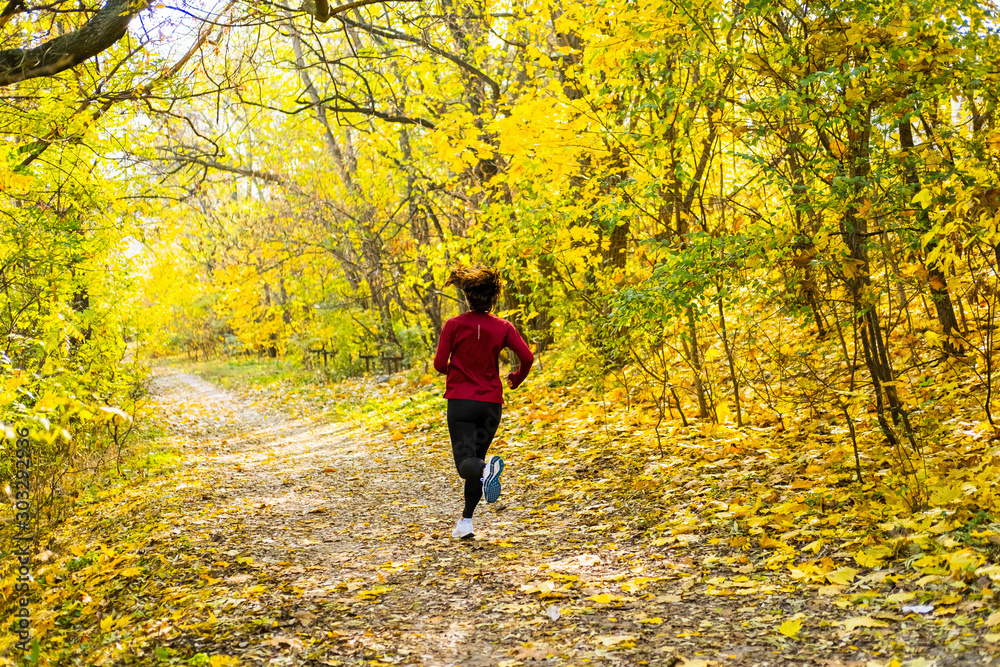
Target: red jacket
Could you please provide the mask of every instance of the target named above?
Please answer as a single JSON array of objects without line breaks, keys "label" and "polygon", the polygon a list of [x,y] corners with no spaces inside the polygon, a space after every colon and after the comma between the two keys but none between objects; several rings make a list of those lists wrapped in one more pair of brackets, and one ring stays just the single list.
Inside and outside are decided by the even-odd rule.
[{"label": "red jacket", "polygon": [[447,375],[445,398],[466,399],[498,403],[502,403],[502,385],[499,375],[499,354],[504,347],[510,348],[520,360],[520,369],[507,375],[512,388],[519,386],[528,374],[533,361],[533,356],[526,343],[512,324],[490,313],[469,312],[450,319],[444,325],[434,361],[436,371]]}]

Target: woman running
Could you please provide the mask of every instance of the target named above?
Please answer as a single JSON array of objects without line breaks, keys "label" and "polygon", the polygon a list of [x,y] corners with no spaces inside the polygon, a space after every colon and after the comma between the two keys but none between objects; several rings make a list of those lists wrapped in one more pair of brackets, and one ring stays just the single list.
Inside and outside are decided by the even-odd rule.
[{"label": "woman running", "polygon": [[510,348],[520,360],[520,367],[507,375],[508,385],[513,389],[518,387],[528,374],[534,357],[517,330],[512,324],[490,313],[496,305],[502,289],[499,272],[488,268],[459,268],[452,270],[445,286],[455,285],[462,290],[471,311],[448,320],[443,327],[434,362],[435,370],[446,375],[447,420],[456,468],[465,481],[464,492],[465,503],[461,518],[453,532],[455,538],[472,537],[473,531],[472,515],[484,493],[488,503],[494,503],[501,494],[500,475],[504,468],[504,461],[497,456],[485,459],[500,422],[503,401],[501,381],[499,375],[499,353],[504,348]]}]

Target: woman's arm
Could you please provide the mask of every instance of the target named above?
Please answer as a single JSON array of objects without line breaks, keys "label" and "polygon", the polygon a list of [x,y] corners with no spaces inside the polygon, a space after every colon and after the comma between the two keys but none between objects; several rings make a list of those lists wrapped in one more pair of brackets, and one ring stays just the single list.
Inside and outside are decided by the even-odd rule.
[{"label": "woman's arm", "polygon": [[452,332],[451,319],[444,324],[434,360],[434,368],[440,373],[447,375],[451,352]]},{"label": "woman's arm", "polygon": [[534,357],[523,338],[514,326],[508,323],[509,329],[506,341],[506,346],[511,349],[520,360],[520,367],[515,371],[508,374],[507,378],[509,386],[515,390],[524,380],[527,376],[533,363]]}]

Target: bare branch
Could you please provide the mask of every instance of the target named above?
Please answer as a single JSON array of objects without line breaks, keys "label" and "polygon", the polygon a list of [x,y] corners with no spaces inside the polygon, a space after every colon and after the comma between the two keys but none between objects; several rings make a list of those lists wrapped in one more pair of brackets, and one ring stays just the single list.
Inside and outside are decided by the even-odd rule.
[{"label": "bare branch", "polygon": [[481,80],[489,86],[494,100],[498,100],[501,94],[500,85],[491,77],[470,63],[449,52],[422,39],[388,28],[381,28],[373,25],[357,22],[341,17],[341,21],[371,34],[387,39],[402,41],[419,45],[431,53],[443,57]]},{"label": "bare branch", "polygon": [[251,168],[227,165],[219,162],[191,156],[179,155],[176,154],[162,159],[169,162],[173,162],[185,164],[193,164],[220,171],[258,179],[282,185],[287,185],[288,181],[286,176],[267,171],[257,170]]},{"label": "bare branch", "polygon": [[[133,88],[127,91],[123,91],[106,98],[101,106],[84,125],[84,130],[102,117],[116,102],[141,99],[145,94],[143,91],[148,89],[152,84],[163,82],[175,76],[197,51],[201,49],[210,37],[212,26],[202,27],[198,39],[180,59],[171,67],[163,72],[152,82],[141,88]],[[20,149],[20,153],[27,154],[20,166],[26,167],[39,158],[42,153],[49,148],[60,133],[56,128],[46,136]],[[140,46],[130,52],[127,57],[122,59],[104,78],[98,89],[102,88],[103,84],[111,80],[117,70],[121,66],[140,50]],[[98,98],[85,100],[73,115],[77,116],[87,110]],[[230,0],[226,7],[218,13],[219,17],[235,4],[235,0]]]},{"label": "bare branch", "polygon": [[[331,8],[327,0],[305,0],[302,5],[302,9],[311,15],[319,22],[324,23],[336,15],[365,5],[385,2],[388,0],[359,0]],[[397,0],[404,2],[418,2],[421,0]]]},{"label": "bare branch", "polygon": [[[197,40],[185,54],[165,73],[159,78],[163,80],[171,78],[190,60],[190,58],[202,48],[209,38],[211,34],[211,27],[204,27],[203,25]],[[218,18],[223,15],[235,4],[235,0],[232,0],[221,10],[217,14]]]}]

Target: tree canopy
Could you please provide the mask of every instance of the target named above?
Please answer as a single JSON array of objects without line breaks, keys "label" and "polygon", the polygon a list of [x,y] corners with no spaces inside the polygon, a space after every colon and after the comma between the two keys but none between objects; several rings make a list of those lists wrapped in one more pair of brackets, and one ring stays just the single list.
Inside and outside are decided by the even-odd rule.
[{"label": "tree canopy", "polygon": [[669,421],[789,427],[814,422],[850,435],[857,478],[890,474],[892,491],[910,508],[926,507],[937,479],[918,463],[951,432],[946,417],[954,401],[968,401],[991,428],[997,428],[995,315],[998,304],[997,101],[995,5],[984,2],[725,3],[709,0],[591,3],[474,1],[307,3],[301,8],[237,1],[187,9],[194,32],[167,48],[181,12],[132,0],[35,6],[13,0],[4,8],[0,82],[5,86],[0,275],[7,383],[4,424],[18,415],[43,422],[55,445],[83,428],[113,428],[130,409],[141,370],[122,373],[131,345],[148,344],[192,354],[263,354],[315,364],[320,350],[331,374],[359,373],[362,355],[402,356],[412,366],[426,360],[446,319],[464,307],[458,294],[442,288],[448,269],[457,263],[494,265],[508,281],[502,309],[539,351],[553,344],[578,350],[580,376],[621,384],[627,399]]},{"label": "tree canopy", "polygon": [[[0,16],[0,429],[31,428],[37,502],[51,510],[75,473],[116,463],[144,417],[151,363],[159,356],[280,359],[327,382],[405,366],[412,391],[391,441],[424,437],[432,354],[446,319],[466,310],[463,294],[444,285],[455,265],[493,265],[506,280],[498,314],[514,323],[551,371],[534,402],[522,408],[526,429],[568,471],[579,455],[616,471],[562,485],[574,502],[608,492],[623,509],[640,493],[660,509],[636,520],[658,548],[706,526],[733,533],[712,543],[776,550],[757,564],[817,587],[849,586],[858,570],[897,561],[948,616],[962,599],[962,629],[992,600],[1000,509],[994,482],[1000,462],[998,311],[1000,307],[1000,34],[993,0],[814,0],[727,2],[716,0],[392,0],[182,3],[175,6],[141,0],[7,0]],[[404,408],[396,383],[371,393],[372,411]],[[707,595],[731,595],[743,582],[706,579]],[[314,390],[348,404],[361,383]],[[0,481],[16,478],[15,459],[0,458]],[[792,617],[776,631],[795,640],[803,625]],[[557,584],[548,580],[526,592],[546,600]],[[844,631],[882,626],[867,615]],[[57,613],[96,608],[77,599]],[[111,616],[93,622],[109,638]],[[904,580],[864,577],[865,586]],[[93,575],[104,563],[76,563]],[[518,444],[525,463],[540,456]],[[65,590],[87,594],[72,577]]]}]

